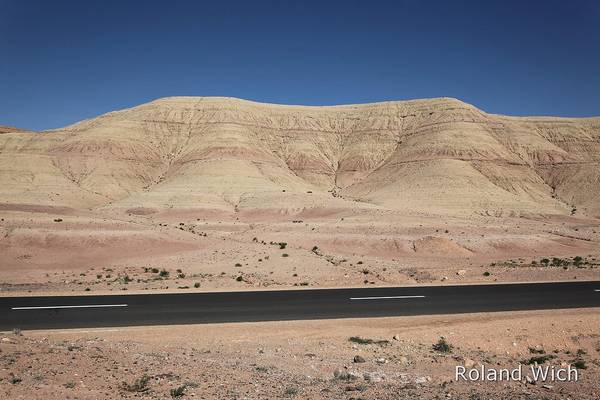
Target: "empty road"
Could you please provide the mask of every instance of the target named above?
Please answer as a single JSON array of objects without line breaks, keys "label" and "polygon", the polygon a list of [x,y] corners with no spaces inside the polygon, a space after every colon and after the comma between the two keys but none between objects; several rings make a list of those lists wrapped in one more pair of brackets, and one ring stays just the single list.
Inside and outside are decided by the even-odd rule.
[{"label": "empty road", "polygon": [[0,297],[0,330],[76,328],[158,325],[263,321],[424,315],[523,310],[533,310],[600,307],[600,281],[590,282],[539,283],[486,285],[335,289],[203,293],[77,296],[19,297]]}]

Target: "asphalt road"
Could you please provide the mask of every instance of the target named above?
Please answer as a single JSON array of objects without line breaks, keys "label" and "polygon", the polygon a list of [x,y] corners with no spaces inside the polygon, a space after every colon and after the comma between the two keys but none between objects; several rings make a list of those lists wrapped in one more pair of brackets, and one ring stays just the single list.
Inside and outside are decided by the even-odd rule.
[{"label": "asphalt road", "polygon": [[76,328],[157,325],[316,319],[401,316],[530,310],[600,307],[600,281],[584,282],[452,286],[298,290],[204,293],[85,296],[18,297],[0,297],[0,330],[23,329]]}]

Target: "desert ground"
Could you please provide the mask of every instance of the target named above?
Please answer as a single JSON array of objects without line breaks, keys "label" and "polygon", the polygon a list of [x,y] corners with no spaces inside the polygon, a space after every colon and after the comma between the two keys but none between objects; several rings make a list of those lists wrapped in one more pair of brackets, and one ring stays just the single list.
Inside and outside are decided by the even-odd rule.
[{"label": "desert ground", "polygon": [[389,212],[354,214],[334,211],[324,215],[297,214],[254,221],[243,217],[210,219],[200,213],[158,216],[101,217],[91,211],[86,214],[22,208],[2,211],[2,274],[0,289],[4,295],[59,293],[87,293],[94,294],[116,292],[238,290],[296,287],[351,287],[429,284],[440,284],[570,280],[592,280],[600,278],[600,223],[572,217],[526,217],[514,218],[462,217],[404,216]]},{"label": "desert ground", "polygon": [[[281,106],[229,98],[173,97],[102,115],[59,129],[37,132],[0,126],[0,296],[210,291],[554,281],[600,280],[600,118],[511,117],[489,114],[459,100],[447,98],[328,107]],[[345,320],[52,331],[4,332],[0,344],[0,397],[57,399],[160,398],[180,395],[199,398],[432,399],[595,399],[600,391],[600,319],[597,308],[579,310]],[[456,383],[451,378],[456,364],[509,366],[543,356],[552,366],[578,364],[582,373],[578,383]],[[445,353],[432,348],[442,336],[452,347]]]},{"label": "desert ground", "polygon": [[[563,311],[539,311],[507,313],[317,321],[280,322],[82,330],[5,332],[0,340],[0,392],[5,399],[106,399],[127,398],[160,399],[175,397],[209,399],[484,399],[597,399],[600,388],[598,381],[600,370],[600,315],[595,308]],[[518,382],[463,382],[454,380],[455,366],[479,366],[483,364],[500,368],[515,368],[518,364],[536,363],[558,367],[578,363],[578,382],[529,382],[526,376]],[[450,348],[446,351],[433,349],[442,336]]]}]

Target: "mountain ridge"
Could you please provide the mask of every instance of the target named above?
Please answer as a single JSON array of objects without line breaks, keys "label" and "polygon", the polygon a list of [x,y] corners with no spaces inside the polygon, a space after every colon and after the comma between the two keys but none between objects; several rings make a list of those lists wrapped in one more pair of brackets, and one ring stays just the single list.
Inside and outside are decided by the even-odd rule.
[{"label": "mountain ridge", "polygon": [[136,206],[152,210],[205,208],[233,212],[269,209],[289,213],[315,208],[382,209],[441,214],[570,214],[577,211],[600,216],[600,143],[600,118],[518,117],[490,114],[452,97],[333,106],[274,105],[232,98],[179,96],[158,99],[138,106],[108,113],[64,127],[31,135],[23,132],[4,133],[0,138],[0,203],[24,203],[91,208],[129,209]]}]

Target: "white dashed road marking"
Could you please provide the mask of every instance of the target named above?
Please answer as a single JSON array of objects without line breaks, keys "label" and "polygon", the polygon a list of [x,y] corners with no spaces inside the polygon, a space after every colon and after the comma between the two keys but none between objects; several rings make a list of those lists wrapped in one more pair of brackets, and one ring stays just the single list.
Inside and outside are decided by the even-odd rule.
[{"label": "white dashed road marking", "polygon": [[408,295],[406,296],[390,296],[370,297],[353,297],[349,299],[352,300],[369,300],[388,299],[403,299],[420,298],[424,298],[427,296],[421,295]]},{"label": "white dashed road marking", "polygon": [[68,305],[46,306],[42,306],[20,307],[12,307],[11,310],[30,310],[51,309],[60,309],[83,308],[96,308],[123,307],[127,307],[129,304],[99,304],[95,305]]}]

